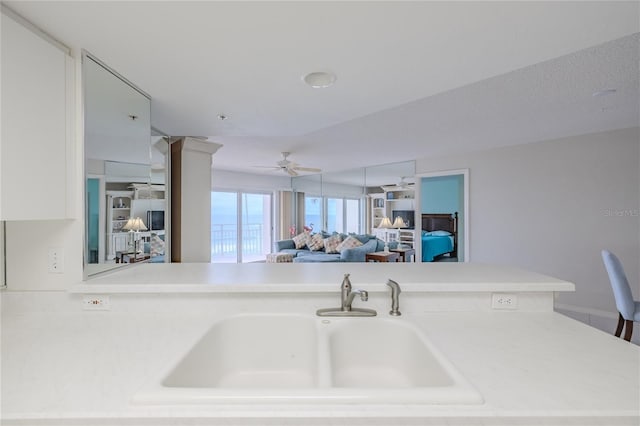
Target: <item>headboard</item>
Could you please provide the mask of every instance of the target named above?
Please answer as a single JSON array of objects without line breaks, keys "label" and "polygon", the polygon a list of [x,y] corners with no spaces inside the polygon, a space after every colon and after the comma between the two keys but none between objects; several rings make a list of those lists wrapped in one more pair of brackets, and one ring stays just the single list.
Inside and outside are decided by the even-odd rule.
[{"label": "headboard", "polygon": [[454,245],[453,256],[457,258],[458,236],[458,212],[454,212],[453,214],[445,213],[422,213],[422,231],[429,231],[442,230],[450,232],[454,238]]}]

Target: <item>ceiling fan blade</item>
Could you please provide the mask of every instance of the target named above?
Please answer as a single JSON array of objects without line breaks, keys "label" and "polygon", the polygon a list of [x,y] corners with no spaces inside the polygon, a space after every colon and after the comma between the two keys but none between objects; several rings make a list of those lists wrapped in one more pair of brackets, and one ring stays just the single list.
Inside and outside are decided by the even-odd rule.
[{"label": "ceiling fan blade", "polygon": [[296,171],[290,168],[287,168],[286,171],[289,175],[293,177],[298,176],[298,172],[297,174]]},{"label": "ceiling fan blade", "polygon": [[299,167],[293,167],[294,170],[307,172],[320,173],[322,170],[318,168]]}]

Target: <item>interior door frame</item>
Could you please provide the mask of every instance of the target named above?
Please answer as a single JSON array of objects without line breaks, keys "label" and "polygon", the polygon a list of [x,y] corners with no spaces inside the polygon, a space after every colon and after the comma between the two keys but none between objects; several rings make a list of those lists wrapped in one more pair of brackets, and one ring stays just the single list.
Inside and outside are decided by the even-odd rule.
[{"label": "interior door frame", "polygon": [[[470,255],[469,232],[470,226],[469,203],[469,169],[458,169],[421,173],[415,175],[416,179],[415,186],[415,205],[418,216],[422,214],[421,202],[422,178],[463,175],[463,210],[464,220],[463,224],[464,238],[464,258],[463,262],[470,262]],[[422,248],[420,243],[415,244],[416,256],[416,261],[422,262]],[[415,228],[421,234],[421,220],[416,219],[416,223],[420,225]],[[416,238],[416,241],[421,241],[421,238]]]}]

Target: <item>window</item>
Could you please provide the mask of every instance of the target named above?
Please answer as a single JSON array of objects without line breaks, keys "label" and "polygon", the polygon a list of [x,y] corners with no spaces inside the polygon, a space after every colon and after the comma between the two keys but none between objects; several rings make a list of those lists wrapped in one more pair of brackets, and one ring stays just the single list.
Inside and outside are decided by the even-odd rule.
[{"label": "window", "polygon": [[316,232],[322,229],[323,220],[322,203],[322,197],[310,196],[305,196],[305,206],[304,213],[305,211],[304,225],[309,228],[316,231]]},{"label": "window", "polygon": [[346,199],[345,202],[344,220],[346,226],[345,231],[348,233],[358,233],[362,232],[360,224],[361,224],[361,219],[360,200],[354,199]]},{"label": "window", "polygon": [[327,224],[326,228],[327,232],[344,232],[344,200],[337,198],[326,198],[327,212]]},{"label": "window", "polygon": [[272,209],[271,194],[235,192],[219,192],[213,191],[211,199],[211,263],[243,263],[264,260],[266,255],[271,252],[272,236]]},{"label": "window", "polygon": [[357,233],[361,232],[361,200],[357,199],[330,197],[322,197],[310,196],[305,198],[305,225],[312,228],[316,231],[323,230],[330,233],[334,232],[345,233]]}]

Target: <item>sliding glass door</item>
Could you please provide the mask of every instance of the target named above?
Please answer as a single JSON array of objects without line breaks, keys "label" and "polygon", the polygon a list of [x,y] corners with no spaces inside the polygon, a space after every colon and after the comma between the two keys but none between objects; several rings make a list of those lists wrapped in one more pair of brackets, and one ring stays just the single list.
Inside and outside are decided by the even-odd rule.
[{"label": "sliding glass door", "polygon": [[362,216],[360,206],[362,201],[358,199],[331,197],[323,197],[307,196],[305,199],[305,225],[312,228],[315,232],[323,230],[330,233],[336,232],[341,233],[358,233],[362,232]]},{"label": "sliding glass door", "polygon": [[263,261],[271,251],[272,239],[272,209],[271,194],[263,193],[221,192],[213,191],[211,199],[211,263],[241,263]]}]

